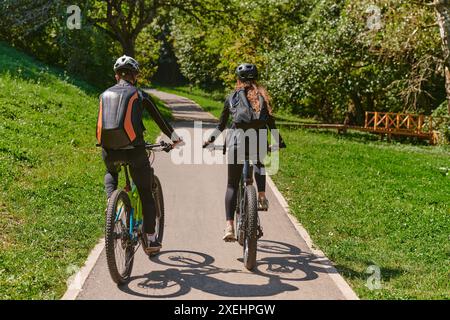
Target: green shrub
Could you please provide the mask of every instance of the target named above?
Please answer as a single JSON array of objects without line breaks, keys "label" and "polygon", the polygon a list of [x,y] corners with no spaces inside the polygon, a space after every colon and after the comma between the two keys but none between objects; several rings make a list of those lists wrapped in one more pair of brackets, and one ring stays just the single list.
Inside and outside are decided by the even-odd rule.
[{"label": "green shrub", "polygon": [[449,144],[450,142],[450,116],[448,110],[448,106],[447,101],[444,101],[433,113],[432,115],[434,119],[435,129],[435,130],[439,131],[440,135],[439,144]]}]

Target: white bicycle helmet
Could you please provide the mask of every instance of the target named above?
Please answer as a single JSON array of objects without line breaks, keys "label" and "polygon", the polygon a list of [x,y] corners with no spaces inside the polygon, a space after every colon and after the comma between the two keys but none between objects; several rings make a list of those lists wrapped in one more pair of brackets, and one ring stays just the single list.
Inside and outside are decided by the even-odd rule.
[{"label": "white bicycle helmet", "polygon": [[121,69],[127,69],[132,71],[139,72],[139,63],[133,58],[129,56],[125,55],[124,55],[119,58],[116,61],[114,65],[114,71],[116,72]]}]

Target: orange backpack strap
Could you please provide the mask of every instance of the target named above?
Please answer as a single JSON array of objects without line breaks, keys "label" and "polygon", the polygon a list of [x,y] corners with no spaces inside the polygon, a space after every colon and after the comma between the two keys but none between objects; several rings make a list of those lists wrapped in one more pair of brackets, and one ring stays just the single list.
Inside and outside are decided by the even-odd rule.
[{"label": "orange backpack strap", "polygon": [[135,92],[135,93],[130,99],[128,103],[127,110],[125,118],[124,127],[127,134],[131,142],[135,140],[136,136],[135,129],[134,131],[132,120],[132,111],[134,102],[138,99],[138,91]]}]

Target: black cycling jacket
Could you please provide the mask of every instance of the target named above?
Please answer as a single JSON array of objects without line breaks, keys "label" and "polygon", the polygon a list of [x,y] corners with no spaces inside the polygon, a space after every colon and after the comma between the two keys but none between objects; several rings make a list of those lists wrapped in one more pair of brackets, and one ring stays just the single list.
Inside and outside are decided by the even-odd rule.
[{"label": "black cycling jacket", "polygon": [[121,79],[116,85],[112,87],[105,91],[117,89],[123,89],[128,86],[130,91],[135,91],[137,90],[139,97],[138,101],[141,102],[136,111],[133,115],[134,121],[132,122],[141,127],[136,129],[136,139],[133,141],[132,146],[140,146],[145,144],[143,134],[145,130],[146,130],[142,120],[144,108],[147,111],[163,133],[167,136],[173,141],[177,141],[179,138],[172,127],[163,117],[152,98],[150,95],[136,87],[129,82],[125,80]]},{"label": "black cycling jacket", "polygon": [[[238,95],[234,92],[227,97],[224,103],[224,107],[221,114],[218,125],[208,140],[210,142],[214,142],[215,140],[227,126],[228,120],[230,116],[230,103],[236,104],[235,100],[238,99]],[[269,114],[267,123],[265,129],[273,130],[277,130],[274,117]],[[280,148],[285,148],[286,145],[280,134],[279,136],[279,144]],[[235,129],[237,128],[236,124],[232,121],[230,129]]]}]

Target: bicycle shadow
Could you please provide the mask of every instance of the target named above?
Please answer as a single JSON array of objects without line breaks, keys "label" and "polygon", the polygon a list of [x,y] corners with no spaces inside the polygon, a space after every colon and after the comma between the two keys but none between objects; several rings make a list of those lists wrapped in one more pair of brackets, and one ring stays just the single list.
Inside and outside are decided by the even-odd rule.
[{"label": "bicycle shadow", "polygon": [[[172,298],[184,296],[194,289],[221,297],[237,298],[242,297],[267,297],[290,291],[295,291],[300,289],[294,284],[300,281],[310,281],[318,278],[318,273],[326,273],[329,267],[319,258],[309,253],[304,253],[297,247],[281,242],[261,240],[258,247],[259,253],[278,255],[260,258],[254,271],[250,273],[243,268],[239,270],[223,268],[214,265],[215,259],[211,256],[204,253],[184,250],[166,251],[150,259],[155,263],[169,267],[164,270],[153,271],[146,274],[132,277],[128,283],[120,288],[123,292],[139,297],[148,298]],[[222,275],[221,279],[213,276],[218,274]],[[231,273],[232,277],[224,276]]]}]

